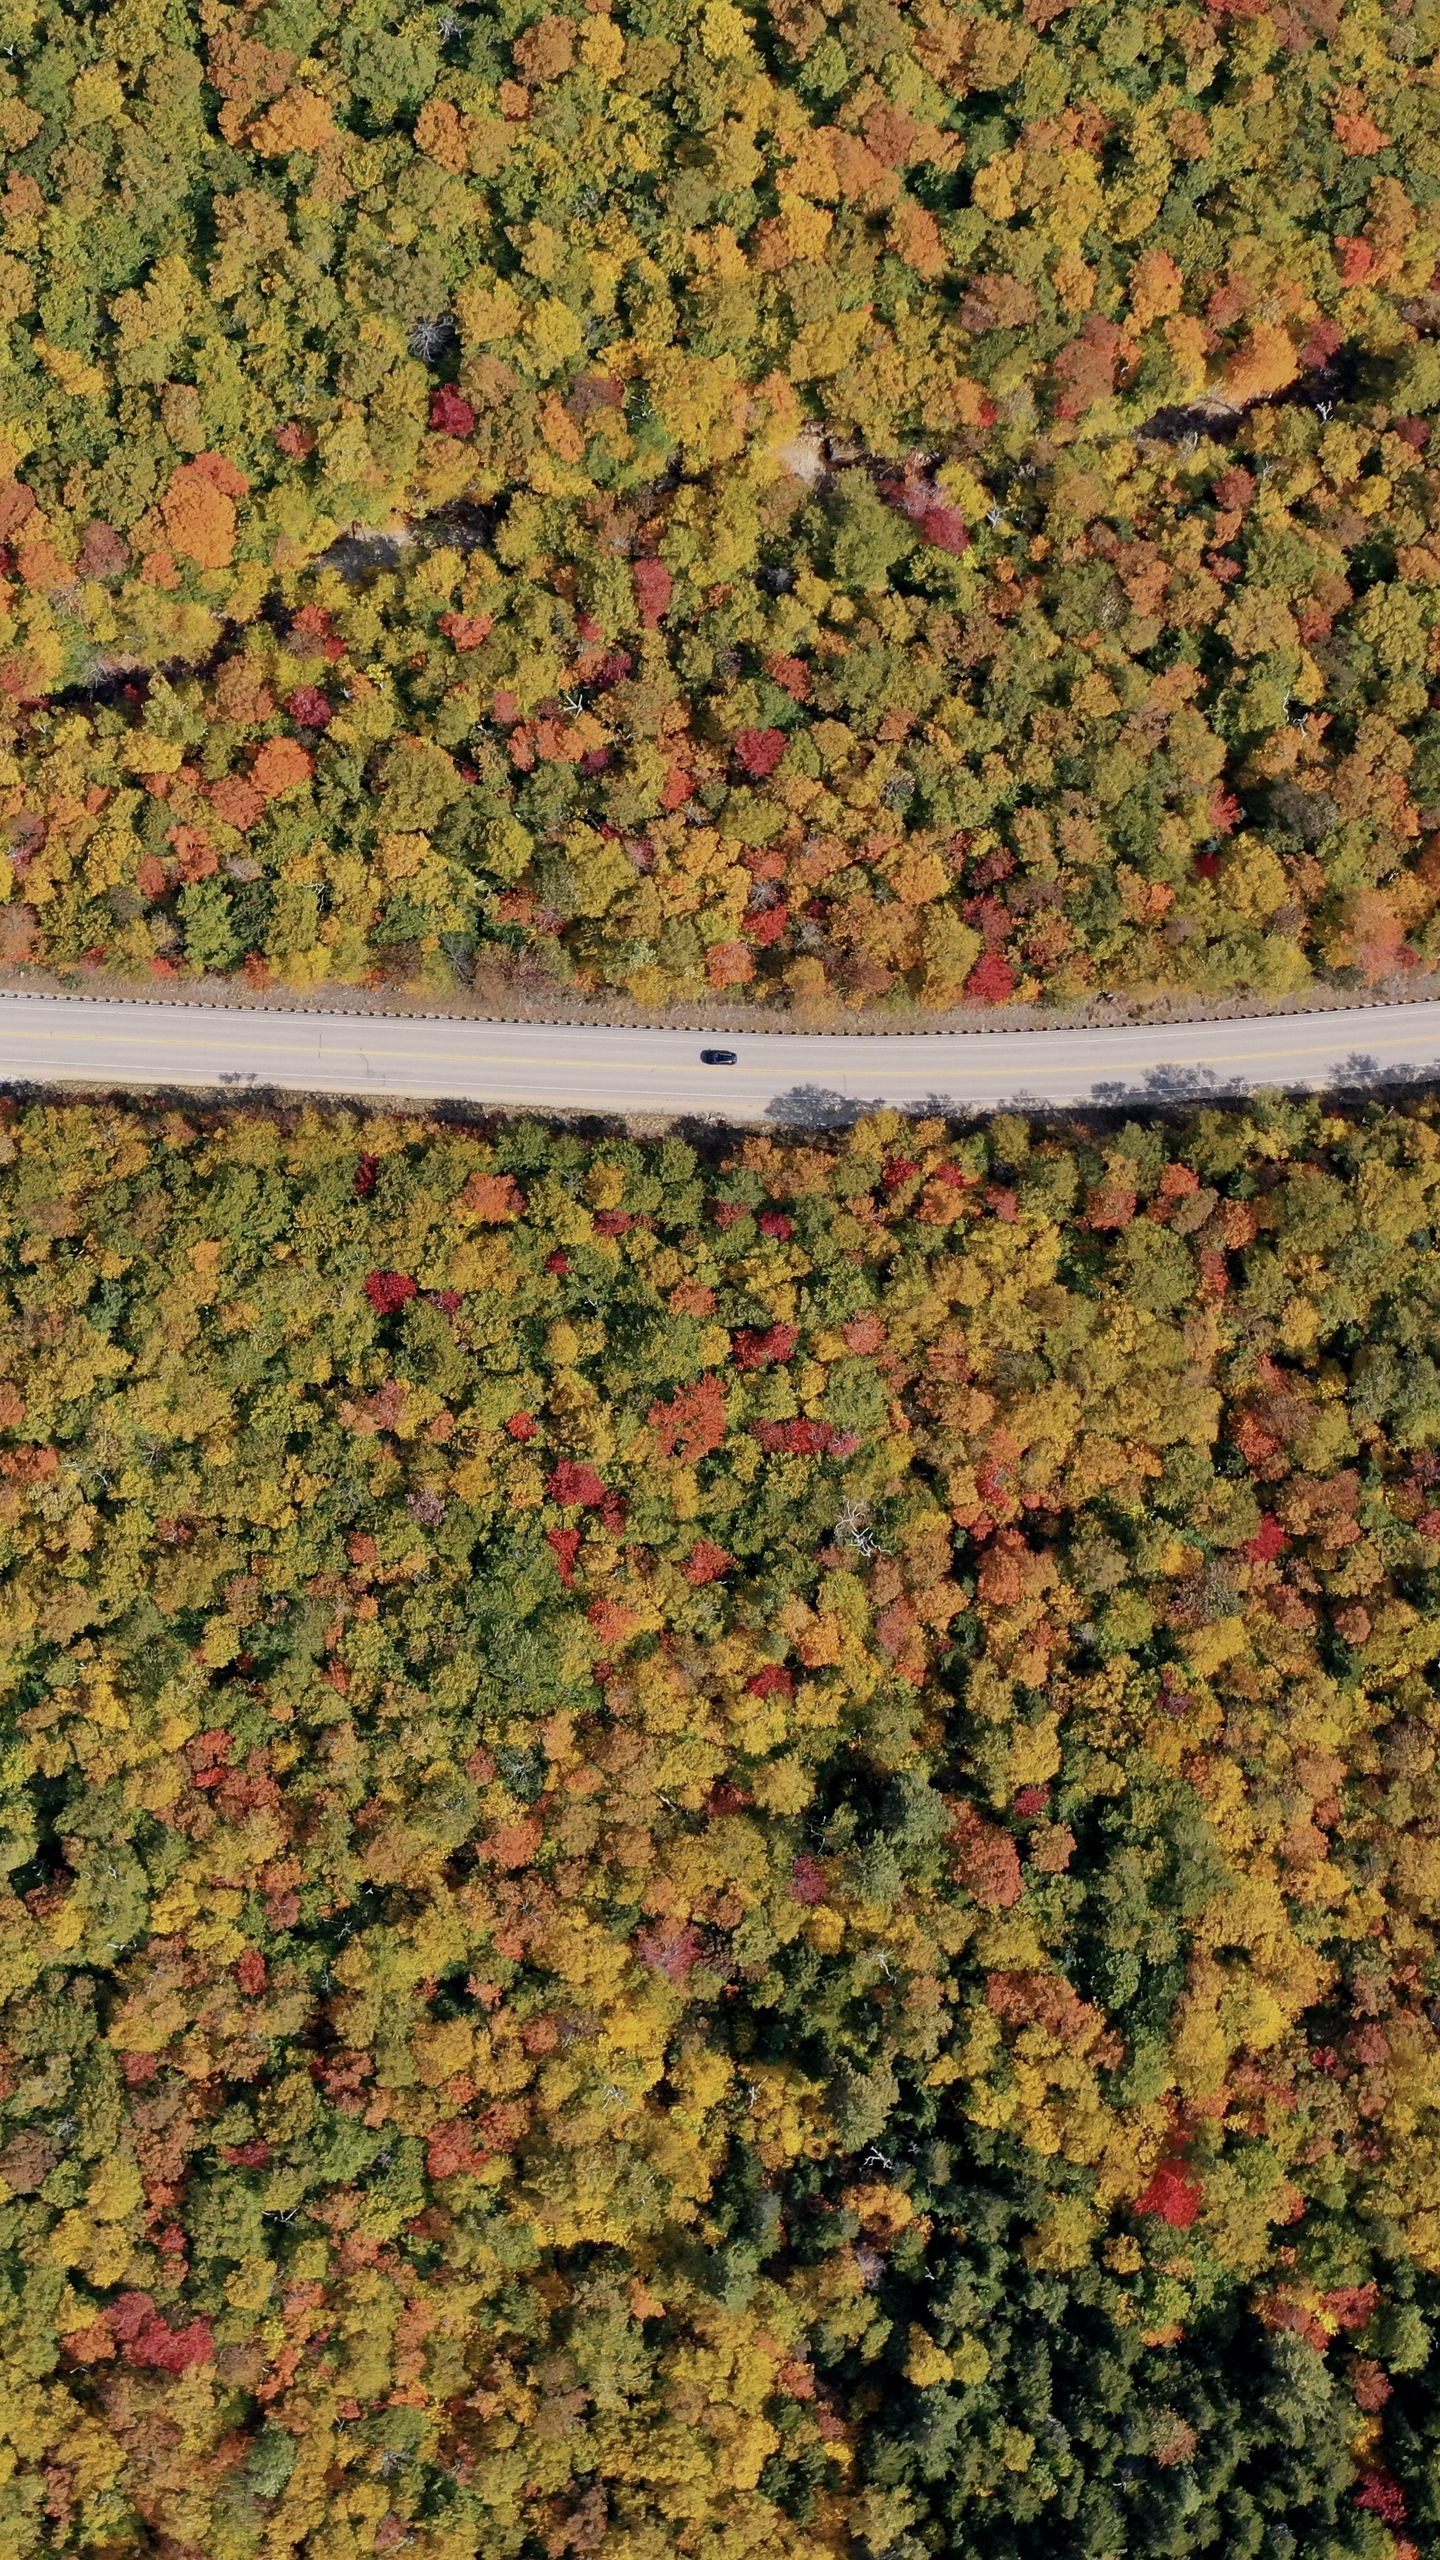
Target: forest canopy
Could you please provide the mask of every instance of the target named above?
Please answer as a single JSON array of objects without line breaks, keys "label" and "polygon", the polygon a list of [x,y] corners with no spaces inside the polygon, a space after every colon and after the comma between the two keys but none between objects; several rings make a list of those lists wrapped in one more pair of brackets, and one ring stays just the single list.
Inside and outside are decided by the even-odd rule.
[{"label": "forest canopy", "polygon": [[1163,1124],[954,1127],[881,1115],[834,1139],[713,1145],[323,1112],[180,1112],[100,1100],[0,1112],[0,1506],[6,1894],[0,1909],[0,2161],[7,2551],[422,2560],[840,2560],[1422,2560],[1440,2537],[1440,1780],[1439,1111],[1270,1104]]},{"label": "forest canopy", "polygon": [[2,1],[0,26],[0,964],[490,991],[899,1007],[1385,985],[1440,962],[1440,517],[1430,445],[1440,397],[1440,97],[1435,0],[1078,1],[583,0],[405,11],[385,0]]}]

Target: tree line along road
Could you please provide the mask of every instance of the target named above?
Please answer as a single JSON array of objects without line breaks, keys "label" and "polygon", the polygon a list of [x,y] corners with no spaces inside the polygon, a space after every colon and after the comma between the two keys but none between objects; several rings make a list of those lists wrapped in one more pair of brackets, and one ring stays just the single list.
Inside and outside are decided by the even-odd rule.
[{"label": "tree line along road", "polygon": [[[1380,1089],[1440,1076],[1440,1000],[1165,1025],[865,1034],[639,1028],[0,992],[0,1085],[323,1095],[356,1099],[614,1115],[704,1116],[731,1122],[826,1126],[883,1105],[961,1115],[1004,1108],[1141,1107],[1275,1089],[1294,1091]],[[704,1064],[701,1050],[721,1051],[734,1063]]]}]

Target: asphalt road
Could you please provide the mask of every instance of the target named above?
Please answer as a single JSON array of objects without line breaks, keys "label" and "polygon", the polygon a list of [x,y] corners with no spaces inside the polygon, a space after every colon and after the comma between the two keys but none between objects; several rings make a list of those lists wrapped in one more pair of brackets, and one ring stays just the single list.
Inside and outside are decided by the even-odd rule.
[{"label": "asphalt road", "polygon": [[[0,1085],[132,1090],[160,1088],[339,1096],[616,1115],[706,1115],[731,1121],[822,1125],[848,1120],[865,1105],[963,1114],[1005,1107],[1141,1105],[1267,1089],[1352,1089],[1440,1078],[1440,1001],[1149,1027],[887,1034],[725,1033],[332,1013],[0,992]],[[704,1046],[733,1052],[734,1066],[702,1065]]]}]

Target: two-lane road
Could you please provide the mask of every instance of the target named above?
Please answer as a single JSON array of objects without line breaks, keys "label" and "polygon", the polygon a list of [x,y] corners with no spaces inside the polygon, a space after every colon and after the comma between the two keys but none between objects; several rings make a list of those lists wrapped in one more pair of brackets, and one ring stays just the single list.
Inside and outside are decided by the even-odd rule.
[{"label": "two-lane road", "polygon": [[[1161,1026],[860,1035],[751,1031],[735,1033],[369,1014],[0,992],[0,1086],[251,1091],[608,1115],[707,1115],[734,1122],[821,1123],[848,1120],[860,1106],[967,1113],[1010,1107],[1139,1106],[1276,1087],[1295,1091],[1389,1085],[1440,1077],[1440,1000]],[[702,1048],[733,1052],[733,1065],[702,1064]]]}]

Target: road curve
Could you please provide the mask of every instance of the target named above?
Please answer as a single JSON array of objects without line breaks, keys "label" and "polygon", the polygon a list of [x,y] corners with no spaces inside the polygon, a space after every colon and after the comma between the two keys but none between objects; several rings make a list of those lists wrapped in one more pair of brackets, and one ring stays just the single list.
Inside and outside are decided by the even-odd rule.
[{"label": "road curve", "polygon": [[[1255,1091],[1385,1088],[1440,1076],[1440,1000],[1160,1026],[871,1035],[698,1031],[367,1014],[0,992],[0,1086],[133,1091],[163,1089],[292,1094],[607,1115],[705,1116],[736,1123],[836,1124],[878,1105],[959,1114],[1006,1108],[1148,1106]],[[733,1052],[733,1066],[703,1065],[703,1047]]]}]

